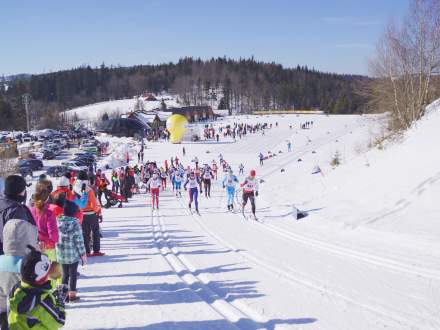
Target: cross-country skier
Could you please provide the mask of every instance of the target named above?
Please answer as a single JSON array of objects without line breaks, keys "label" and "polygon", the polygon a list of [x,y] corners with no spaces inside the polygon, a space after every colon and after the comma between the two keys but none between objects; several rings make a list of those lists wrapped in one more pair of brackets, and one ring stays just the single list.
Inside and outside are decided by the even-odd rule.
[{"label": "cross-country skier", "polygon": [[164,171],[163,167],[160,173],[160,177],[162,182],[162,191],[166,189],[167,177],[167,173],[165,169]]},{"label": "cross-country skier", "polygon": [[169,175],[169,179],[172,185],[172,190],[174,193],[175,189],[175,179],[176,169],[173,167],[172,166],[169,170],[168,175]]},{"label": "cross-country skier", "polygon": [[218,169],[217,165],[213,159],[212,166],[212,172],[215,179],[216,181],[217,179]]},{"label": "cross-country skier", "polygon": [[198,163],[199,165],[199,160],[197,156],[195,156],[193,162],[194,160],[194,162],[197,170],[199,168]]},{"label": "cross-country skier", "polygon": [[175,171],[174,176],[174,183],[176,194],[176,196],[182,196],[181,193],[181,186],[183,179],[181,172]]},{"label": "cross-country skier", "polygon": [[200,193],[203,193],[202,183],[201,176],[201,172],[199,167],[196,167],[194,170],[194,172],[195,176],[199,183]]},{"label": "cross-country skier", "polygon": [[236,184],[238,183],[238,179],[237,178],[233,173],[232,169],[230,169],[228,174],[225,177],[223,181],[223,188],[226,188],[227,196],[227,204],[228,210],[232,211],[233,209],[233,203],[235,194]]},{"label": "cross-country skier", "polygon": [[146,185],[150,187],[151,196],[152,200],[152,210],[157,209],[159,209],[159,193],[161,185],[161,179],[158,173],[156,171]]},{"label": "cross-country skier", "polygon": [[151,178],[151,175],[149,170],[147,166],[146,168],[145,166],[143,176],[143,181],[145,185],[147,194],[150,191],[149,182]]},{"label": "cross-country skier", "polygon": [[187,187],[189,184],[189,199],[190,197],[189,204],[189,208],[191,211],[191,205],[194,200],[195,204],[196,212],[199,213],[198,206],[198,188],[200,184],[200,181],[193,172],[191,172],[186,181],[184,185],[185,192],[186,190],[187,192]]},{"label": "cross-country skier", "polygon": [[205,165],[202,175],[203,182],[205,193],[205,197],[212,197],[210,196],[211,184],[211,180],[213,179],[213,175],[208,165]]},{"label": "cross-country skier", "polygon": [[264,160],[264,156],[260,151],[259,158],[260,164],[262,167]]},{"label": "cross-country skier", "polygon": [[240,163],[239,168],[239,175],[243,175],[244,173],[244,167],[243,163]]},{"label": "cross-country skier", "polygon": [[252,211],[255,220],[257,220],[255,213],[256,211],[255,201],[255,197],[258,196],[258,186],[259,188],[258,182],[256,178],[256,171],[251,169],[250,174],[240,186],[243,187],[243,200],[242,211],[244,215],[244,210],[248,200],[249,199],[251,203]]}]

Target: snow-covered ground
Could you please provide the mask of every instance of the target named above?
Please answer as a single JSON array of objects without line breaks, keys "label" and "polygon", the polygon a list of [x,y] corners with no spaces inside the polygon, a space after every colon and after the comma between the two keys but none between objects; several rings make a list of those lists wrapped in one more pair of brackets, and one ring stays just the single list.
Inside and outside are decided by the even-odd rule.
[{"label": "snow-covered ground", "polygon": [[[264,133],[248,136],[241,140],[174,145],[163,142],[147,144],[145,159],[162,162],[177,155],[185,164],[190,164],[193,157],[197,155],[201,163],[209,163],[221,153],[238,174],[238,165],[243,161],[246,173],[254,167],[262,180],[257,204],[259,222],[246,220],[241,215],[227,212],[225,194],[218,179],[214,184],[212,198],[200,197],[201,216],[193,215],[187,210],[187,196],[177,199],[169,189],[160,194],[160,214],[151,215],[149,195],[139,194],[121,208],[104,209],[102,249],[107,256],[89,259],[90,263],[82,269],[78,284],[81,300],[68,306],[66,329],[389,329],[440,329],[440,242],[440,204],[434,203],[440,194],[440,155],[435,147],[439,137],[440,113],[435,106],[430,114],[406,134],[402,142],[366,152],[374,137],[381,135],[383,122],[380,116],[271,116],[226,118],[224,122],[270,122],[274,125]],[[293,205],[308,213],[307,217],[295,221],[292,215]],[[269,151],[277,155],[259,166],[257,155]],[[336,152],[340,152],[342,164],[333,170],[329,163]],[[115,154],[127,140],[112,138],[111,148]],[[302,130],[298,127],[305,121],[314,121],[312,129]],[[293,152],[287,152],[286,140],[293,141]],[[132,145],[130,149],[134,156],[140,146]],[[311,174],[317,165],[322,173]],[[182,158],[182,146],[188,155]]]}]

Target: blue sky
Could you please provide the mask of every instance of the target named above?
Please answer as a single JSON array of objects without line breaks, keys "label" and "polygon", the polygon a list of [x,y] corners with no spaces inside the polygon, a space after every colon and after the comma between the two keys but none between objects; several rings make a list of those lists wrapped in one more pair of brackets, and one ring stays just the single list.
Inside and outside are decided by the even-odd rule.
[{"label": "blue sky", "polygon": [[304,65],[328,72],[368,74],[367,59],[373,53],[376,42],[389,18],[393,17],[399,20],[407,10],[409,0],[224,0],[74,0],[70,1],[50,0],[6,0],[0,2],[0,74],[39,73],[71,68],[86,64],[96,66],[102,63],[117,65],[152,64],[173,61],[185,56],[207,58],[221,56],[236,58],[254,56],[257,60],[272,61],[288,66]]}]

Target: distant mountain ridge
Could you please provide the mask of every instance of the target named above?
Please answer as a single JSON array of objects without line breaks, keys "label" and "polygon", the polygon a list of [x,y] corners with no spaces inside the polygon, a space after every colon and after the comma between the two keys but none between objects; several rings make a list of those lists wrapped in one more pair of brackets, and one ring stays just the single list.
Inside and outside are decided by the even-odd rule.
[{"label": "distant mountain ridge", "polygon": [[32,75],[33,74],[22,73],[20,74],[11,75],[5,76],[1,76],[0,79],[1,82],[11,82],[17,80],[25,79],[29,79]]}]

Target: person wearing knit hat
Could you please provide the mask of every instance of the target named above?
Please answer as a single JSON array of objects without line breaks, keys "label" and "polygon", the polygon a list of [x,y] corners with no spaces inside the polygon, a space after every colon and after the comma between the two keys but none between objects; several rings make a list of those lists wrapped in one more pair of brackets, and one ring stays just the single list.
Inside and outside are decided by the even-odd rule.
[{"label": "person wearing knit hat", "polygon": [[8,302],[9,310],[8,319],[9,329],[58,329],[65,325],[65,318],[64,301],[60,295],[55,295],[49,279],[52,269],[52,265],[48,257],[30,246],[30,251],[22,260],[20,269],[22,280],[14,286],[10,293]]},{"label": "person wearing knit hat", "polygon": [[68,200],[72,200],[75,198],[73,193],[70,187],[70,182],[69,178],[65,175],[63,175],[59,180],[57,189],[53,192],[52,191],[51,197],[54,198],[60,193],[65,193],[66,197]]},{"label": "person wearing knit hat", "polygon": [[68,179],[66,176],[62,176],[59,181],[58,186],[59,187],[69,187],[70,183],[69,177]]},{"label": "person wearing knit hat", "polygon": [[42,285],[49,281],[49,276],[52,269],[52,264],[47,255],[43,254],[35,249],[35,248],[29,245],[30,252],[25,255],[22,260],[20,272],[22,277],[22,281],[28,284],[37,286]]},{"label": "person wearing knit hat", "polygon": [[25,179],[21,176],[17,175],[11,175],[6,178],[5,183],[4,195],[9,197],[24,196],[23,192],[26,190],[26,183]]},{"label": "person wearing knit hat", "polygon": [[34,218],[28,207],[24,204],[26,201],[26,182],[23,177],[16,175],[11,175],[6,178],[5,183],[4,196],[0,196],[0,255],[3,255],[3,228],[7,221],[11,219],[19,219],[24,220],[34,225],[36,225]]}]

